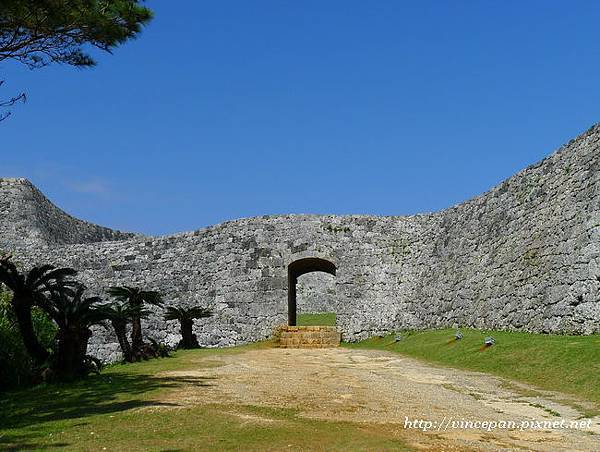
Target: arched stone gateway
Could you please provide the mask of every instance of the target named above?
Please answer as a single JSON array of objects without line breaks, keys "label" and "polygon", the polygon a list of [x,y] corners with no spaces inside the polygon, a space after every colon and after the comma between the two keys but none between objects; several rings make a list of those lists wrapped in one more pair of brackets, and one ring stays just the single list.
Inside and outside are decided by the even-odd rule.
[{"label": "arched stone gateway", "polygon": [[296,326],[297,306],[297,292],[296,288],[299,277],[310,272],[323,272],[336,276],[336,266],[331,262],[324,259],[311,257],[297,260],[288,265],[288,325],[292,326]]},{"label": "arched stone gateway", "polygon": [[[239,219],[188,233],[157,237],[121,233],[78,220],[61,211],[26,179],[0,179],[0,250],[12,253],[26,268],[43,262],[76,268],[91,294],[106,296],[106,288],[112,285],[135,285],[162,291],[168,305],[200,304],[212,308],[215,316],[197,323],[194,332],[203,346],[224,346],[244,343],[269,337],[274,327],[291,321],[294,281],[303,272],[317,270],[336,274],[337,326],[348,342],[395,330],[458,326],[543,332],[588,334],[600,331],[600,126],[595,126],[539,163],[525,169],[484,194],[463,203],[435,213],[409,216],[325,215],[282,215]],[[180,339],[176,322],[165,322],[160,309],[144,323],[146,333],[154,339],[175,345]],[[119,359],[118,344],[111,331],[99,327],[90,342],[89,352],[108,361]]]}]

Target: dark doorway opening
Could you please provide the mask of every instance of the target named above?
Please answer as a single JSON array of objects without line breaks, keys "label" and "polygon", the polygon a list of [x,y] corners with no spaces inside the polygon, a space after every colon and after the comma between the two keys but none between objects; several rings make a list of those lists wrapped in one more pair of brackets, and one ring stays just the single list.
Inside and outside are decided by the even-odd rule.
[{"label": "dark doorway opening", "polygon": [[297,322],[297,310],[296,289],[298,277],[311,272],[324,272],[336,276],[336,266],[331,262],[323,259],[315,258],[305,258],[292,262],[288,267],[288,324],[291,326],[295,326]]}]

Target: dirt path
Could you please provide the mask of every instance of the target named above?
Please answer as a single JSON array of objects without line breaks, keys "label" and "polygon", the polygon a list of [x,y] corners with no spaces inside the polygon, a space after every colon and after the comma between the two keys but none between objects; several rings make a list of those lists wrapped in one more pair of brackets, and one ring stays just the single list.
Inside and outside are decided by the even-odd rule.
[{"label": "dirt path", "polygon": [[[564,419],[567,425],[574,420],[586,422],[565,396],[537,391],[522,385],[507,385],[505,381],[485,374],[431,366],[396,354],[378,351],[337,349],[265,349],[198,359],[198,369],[166,373],[161,375],[211,377],[211,387],[188,385],[169,394],[163,401],[185,405],[220,403],[296,408],[305,417],[375,423],[397,424],[401,435],[416,449],[439,450],[531,450],[551,451],[566,450],[600,451],[600,418],[591,418],[591,427],[582,429],[518,428],[498,428],[490,430],[473,428],[457,428],[457,422],[464,421],[557,421]],[[406,418],[410,421],[420,420],[433,422],[426,433],[426,424],[422,423],[420,428],[406,428]]]}]

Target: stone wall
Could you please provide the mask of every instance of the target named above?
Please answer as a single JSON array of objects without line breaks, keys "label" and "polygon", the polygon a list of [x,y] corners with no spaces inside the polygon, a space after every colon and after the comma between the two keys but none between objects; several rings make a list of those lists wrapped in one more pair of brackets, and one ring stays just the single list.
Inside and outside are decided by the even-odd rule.
[{"label": "stone wall", "polygon": [[0,179],[0,249],[12,248],[20,246],[29,247],[44,245],[97,242],[111,240],[123,240],[131,238],[137,235],[113,230],[76,219],[55,206],[36,188],[27,179]]},{"label": "stone wall", "polygon": [[430,268],[421,276],[422,283],[415,294],[418,299],[429,300],[434,306],[418,306],[417,316],[427,315],[432,326],[440,326],[454,323],[482,328],[502,328],[559,333],[591,333],[600,330],[600,128],[596,126],[549,157],[512,177],[489,192],[463,204],[433,215],[429,240],[433,243]]},{"label": "stone wall", "polygon": [[[30,205],[5,200],[15,197],[15,181],[0,182],[0,240],[3,248],[14,251],[26,267],[41,262],[77,267],[91,292],[102,295],[107,286],[119,284],[138,285],[163,291],[168,304],[199,304],[213,308],[215,317],[197,322],[196,333],[202,345],[221,346],[237,344],[269,337],[274,326],[287,321],[287,267],[292,261],[310,256],[332,261],[337,267],[335,279],[337,321],[345,340],[355,340],[397,329],[466,326],[546,332],[587,334],[600,331],[600,127],[595,127],[535,166],[522,171],[489,192],[463,204],[433,214],[402,217],[303,215],[266,216],[232,221],[189,233],[160,237],[128,236],[65,217],[28,183],[21,180],[21,195]],[[164,322],[159,312],[145,323],[150,336],[174,345],[179,341],[177,322]],[[89,349],[107,361],[118,358],[118,347],[111,331],[99,329]],[[30,220],[22,211],[34,212]]]},{"label": "stone wall", "polygon": [[[398,261],[388,253],[395,241],[388,233],[411,236],[417,233],[423,218],[376,218],[360,216],[341,217],[306,215],[288,215],[237,220],[190,233],[154,238],[141,237],[131,240],[20,249],[19,259],[27,266],[48,261],[60,266],[70,266],[80,269],[80,277],[92,293],[102,295],[106,287],[119,284],[137,285],[160,290],[169,304],[199,304],[213,308],[216,316],[198,323],[196,333],[201,344],[212,346],[226,346],[269,337],[275,325],[287,322],[287,266],[293,261],[306,257],[317,257],[329,260],[337,266],[338,322],[348,338],[393,328],[394,319],[405,307],[400,299],[393,303],[398,287],[393,277],[397,272]],[[164,322],[158,314],[147,322],[148,331],[153,338],[174,344],[179,340],[177,322]],[[112,357],[118,346],[101,331],[91,348],[102,357]]]},{"label": "stone wall", "polygon": [[338,301],[336,295],[336,277],[324,272],[312,272],[299,276],[297,284],[297,313],[314,313],[337,312],[338,308]]}]

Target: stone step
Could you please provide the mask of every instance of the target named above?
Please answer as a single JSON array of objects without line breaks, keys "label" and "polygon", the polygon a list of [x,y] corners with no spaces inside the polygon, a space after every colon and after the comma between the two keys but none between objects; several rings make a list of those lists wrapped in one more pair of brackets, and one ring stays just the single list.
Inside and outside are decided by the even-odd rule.
[{"label": "stone step", "polygon": [[327,326],[278,326],[275,332],[275,342],[278,347],[285,348],[320,348],[339,347],[341,339],[341,334],[335,327]]}]

